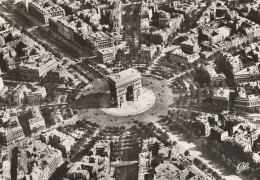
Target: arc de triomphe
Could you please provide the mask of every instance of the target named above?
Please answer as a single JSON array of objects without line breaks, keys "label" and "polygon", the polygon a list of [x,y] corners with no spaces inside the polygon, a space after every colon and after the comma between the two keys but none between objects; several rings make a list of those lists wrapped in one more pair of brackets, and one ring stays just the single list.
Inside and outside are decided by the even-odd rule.
[{"label": "arc de triomphe", "polygon": [[108,82],[110,87],[110,91],[112,100],[112,103],[119,108],[124,107],[125,104],[126,106],[127,101],[137,101],[140,96],[142,92],[142,84],[141,80],[142,78],[141,74],[138,70],[131,68],[128,69],[115,74],[113,74],[108,76]]}]

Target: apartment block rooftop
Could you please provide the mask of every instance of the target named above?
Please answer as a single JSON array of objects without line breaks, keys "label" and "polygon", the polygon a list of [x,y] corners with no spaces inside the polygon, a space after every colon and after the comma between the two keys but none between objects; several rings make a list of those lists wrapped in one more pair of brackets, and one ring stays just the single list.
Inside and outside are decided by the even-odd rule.
[{"label": "apartment block rooftop", "polygon": [[86,23],[82,20],[76,16],[74,15],[69,15],[71,16],[67,16],[57,19],[57,21],[61,23],[68,28],[70,28],[76,33],[80,35],[86,36],[90,33],[92,33],[92,29],[91,26]]},{"label": "apartment block rooftop", "polygon": [[54,2],[49,1],[33,0],[31,3],[35,6],[41,11],[45,14],[52,13],[58,11],[63,11],[63,8],[58,5],[53,3]]},{"label": "apartment block rooftop", "polygon": [[98,41],[105,41],[109,39],[113,40],[112,39],[112,37],[111,37],[107,34],[103,32],[95,32],[97,33],[92,33],[85,37],[85,38],[94,43]]}]

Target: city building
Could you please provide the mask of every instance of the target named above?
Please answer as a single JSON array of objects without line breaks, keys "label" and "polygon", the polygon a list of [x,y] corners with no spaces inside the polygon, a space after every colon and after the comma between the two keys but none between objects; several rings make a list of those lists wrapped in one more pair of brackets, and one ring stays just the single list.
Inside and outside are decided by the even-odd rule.
[{"label": "city building", "polygon": [[68,178],[73,179],[81,179],[90,180],[90,175],[89,168],[85,163],[84,161],[78,161],[80,162],[75,162],[69,170],[67,174],[68,174]]},{"label": "city building", "polygon": [[120,161],[118,162],[111,162],[111,172],[110,170],[111,175],[114,174],[113,177],[115,179],[125,179],[125,177],[130,178],[128,179],[133,179],[137,180],[138,178],[138,162],[134,161],[124,161],[120,162]]},{"label": "city building", "polygon": [[221,84],[225,83],[226,77],[223,73],[217,73],[215,69],[215,66],[207,65],[209,66],[205,66],[205,68],[204,68],[207,72],[209,76],[210,80],[211,83],[214,84],[218,83],[218,84],[222,83]]},{"label": "city building", "polygon": [[[8,87],[4,85],[3,80],[4,79],[0,76],[0,95],[5,93],[8,89]],[[1,75],[1,69],[0,71],[0,75]]]},{"label": "city building", "polygon": [[11,180],[11,153],[10,151],[6,149],[2,149],[0,155],[0,179],[7,180]]},{"label": "city building", "polygon": [[160,144],[159,145],[159,149],[161,149],[163,145],[162,144],[157,138],[153,137],[149,137],[148,139],[142,140],[142,146],[140,154],[139,152],[138,165],[139,169],[138,174],[138,180],[143,180],[147,179],[150,175],[150,170],[152,163],[153,154],[152,150],[156,143]]},{"label": "city building", "polygon": [[108,48],[114,47],[114,41],[112,37],[111,37],[107,34],[103,32],[95,32],[97,33],[92,33],[85,37],[86,45],[87,49],[93,53],[96,53],[98,50]]},{"label": "city building", "polygon": [[180,1],[172,1],[174,2],[170,3],[170,7],[172,7],[173,8],[175,12],[185,14],[189,14],[194,7],[195,3],[194,5],[194,2]]},{"label": "city building", "polygon": [[41,137],[40,137],[42,141],[58,149],[62,152],[63,157],[68,157],[70,153],[71,149],[75,142],[75,138],[74,138],[59,131],[55,130],[49,131],[44,134],[41,134]]},{"label": "city building", "polygon": [[251,94],[247,95],[244,87],[239,87],[238,96],[235,100],[235,107],[240,110],[249,111],[247,110],[251,110],[255,111],[253,110],[259,109],[260,105],[260,97],[259,95]]},{"label": "city building", "polygon": [[183,52],[188,54],[199,53],[201,49],[199,46],[198,41],[198,40],[193,41],[189,39],[190,40],[184,41],[180,44],[180,45]]},{"label": "city building", "polygon": [[161,29],[166,26],[166,23],[170,20],[171,14],[168,12],[162,10],[158,10],[154,12],[153,20],[157,26]]},{"label": "city building", "polygon": [[120,32],[114,31],[110,32],[109,34],[114,40],[114,44],[118,45],[119,44],[123,41],[123,35],[122,31],[124,30],[120,30]]},{"label": "city building", "polygon": [[232,46],[231,42],[229,41],[223,40],[225,41],[221,41],[216,43],[211,46],[210,47],[211,51],[214,52],[223,51],[223,50],[231,48]]},{"label": "city building", "polygon": [[246,36],[244,36],[241,34],[237,34],[230,36],[226,39],[230,41],[233,47],[236,47],[246,42],[248,41],[246,40],[248,40]]},{"label": "city building", "polygon": [[198,21],[197,22],[198,26],[201,26],[210,22],[210,11],[208,8],[206,9],[205,10],[202,14]]},{"label": "city building", "polygon": [[258,67],[260,63],[257,63],[249,67],[243,69],[235,73],[234,76],[235,83],[238,84],[242,82],[253,81],[255,81],[260,80],[260,73]]},{"label": "city building", "polygon": [[155,175],[155,179],[162,180],[180,179],[207,179],[207,175],[194,165],[189,166],[186,168],[182,169],[178,168],[177,164],[171,161],[164,161],[164,162],[158,165],[155,169],[156,174]]},{"label": "city building", "polygon": [[166,44],[171,36],[179,29],[180,29],[182,24],[184,20],[184,18],[183,14],[173,14],[175,13],[170,14],[170,13],[163,10],[158,10],[158,8],[154,7],[154,12],[153,19],[153,23],[156,28],[152,26],[150,26],[150,21],[148,17],[144,16],[141,20],[141,27],[140,25],[141,35],[142,41],[148,43],[145,41],[147,41],[151,44],[162,45],[166,45]]},{"label": "city building", "polygon": [[0,18],[0,36],[2,37],[6,37],[10,32],[14,30],[14,27],[9,24],[1,17]]},{"label": "city building", "polygon": [[165,26],[169,28],[167,29],[171,29],[172,32],[171,33],[175,32],[180,29],[184,21],[184,15],[182,14],[178,14],[178,13],[176,14],[172,14],[173,18],[172,16],[171,19],[165,24],[168,26]]},{"label": "city building", "polygon": [[169,32],[167,32],[163,30],[156,30],[158,31],[154,31],[151,33],[150,40],[151,43],[159,45],[159,44],[164,45],[168,42],[168,39],[170,35]]},{"label": "city building", "polygon": [[41,86],[37,87],[35,87],[37,88],[26,92],[26,102],[30,105],[38,105],[43,103],[47,94],[45,87],[39,87]]},{"label": "city building", "polygon": [[162,48],[162,47],[158,45],[159,46],[151,45],[152,46],[141,45],[140,55],[140,59],[139,61],[146,64],[153,61],[160,52]]},{"label": "city building", "polygon": [[215,109],[219,109],[221,111],[225,110],[229,110],[230,98],[230,90],[228,89],[222,88],[222,87],[216,90],[214,90],[214,93],[212,97],[212,104]]},{"label": "city building", "polygon": [[142,18],[141,21],[140,30],[141,32],[145,32],[148,33],[149,31],[150,22],[148,18]]},{"label": "city building", "polygon": [[41,45],[30,38],[24,34],[23,34],[6,44],[6,46],[3,50],[5,64],[8,68],[6,70],[7,74],[5,77],[12,80],[29,81],[39,81],[46,76],[47,72],[53,69],[58,65],[58,61],[51,53],[46,51]]},{"label": "city building", "polygon": [[118,1],[114,1],[112,10],[110,12],[110,16],[109,20],[112,24],[112,28],[114,32],[120,32],[122,24],[122,2],[117,0]]},{"label": "city building", "polygon": [[58,32],[68,39],[72,41],[80,42],[83,41],[84,37],[88,36],[91,32],[92,34],[92,27],[81,19],[75,15],[68,15],[70,16],[66,16],[59,18],[55,18],[51,19],[50,23],[50,27],[57,30]]},{"label": "city building", "polygon": [[73,14],[77,12],[78,11],[80,11],[83,7],[83,2],[79,1],[69,1],[69,2],[65,4],[64,2],[59,4],[63,4],[63,8],[64,7],[70,10]]},{"label": "city building", "polygon": [[206,113],[202,113],[198,116],[196,116],[196,117],[192,123],[193,129],[196,134],[200,136],[203,136],[208,137],[210,135],[210,131],[213,126],[218,125],[219,125],[219,119],[218,115],[214,114]]},{"label": "city building", "polygon": [[56,59],[53,55],[49,54],[44,54],[40,55],[30,56],[26,59],[26,61],[20,63],[18,68],[9,73],[11,73],[13,78],[18,79],[22,81],[39,81],[47,75],[47,72],[51,71],[51,70],[56,68],[58,65],[58,63]]},{"label": "city building", "polygon": [[260,130],[252,124],[248,122],[243,122],[235,125],[229,128],[225,131],[221,128],[216,126],[211,129],[211,133],[207,142],[208,149],[210,153],[212,153],[216,157],[228,167],[233,170],[237,170],[241,162],[248,162],[248,168],[256,169],[259,168],[259,155],[258,157],[259,148],[257,148],[257,144],[259,144],[259,138]]},{"label": "city building", "polygon": [[21,105],[25,103],[31,105],[37,105],[41,104],[47,95],[45,87],[41,87],[39,86],[34,89],[35,88],[30,89],[24,84],[19,84],[21,85],[17,85],[13,90],[14,92],[13,99],[16,105]]},{"label": "city building", "polygon": [[198,53],[188,54],[184,53],[181,48],[177,48],[173,50],[170,55],[170,60],[173,62],[183,63],[185,64],[192,63],[200,59],[200,57]]},{"label": "city building", "polygon": [[227,61],[229,62],[232,67],[232,70],[234,74],[242,70],[243,68],[243,64],[240,58],[239,59],[239,55],[235,56],[234,56],[229,53],[224,53],[224,57],[225,56]]},{"label": "city building", "polygon": [[1,52],[3,61],[1,63],[1,70],[2,72],[6,72],[8,71],[16,68],[15,58],[17,53],[16,53],[14,49],[10,47],[2,47],[0,51]]},{"label": "city building", "polygon": [[2,25],[6,24],[6,22],[4,18],[0,17],[0,26],[4,26]]},{"label": "city building", "polygon": [[1,111],[1,116],[0,135],[0,143],[8,145],[12,143],[17,142],[25,138],[23,130],[18,120],[17,111],[16,109],[7,109],[3,111]]},{"label": "city building", "polygon": [[84,178],[94,179],[109,180],[114,180],[114,179],[110,172],[111,171],[110,162],[110,141],[98,141],[90,151],[91,153],[88,155],[81,158],[81,160],[74,164],[73,165],[70,169],[67,174],[68,178],[72,179],[79,178],[83,179]]},{"label": "city building", "polygon": [[214,54],[212,52],[208,51],[204,51],[200,53],[201,58],[206,59],[206,60],[212,56]]},{"label": "city building", "polygon": [[28,11],[31,15],[35,17],[47,25],[49,24],[49,19],[52,17],[58,17],[65,16],[65,12],[63,8],[58,5],[53,3],[50,1],[37,1],[33,0],[28,2]]},{"label": "city building", "polygon": [[97,58],[98,62],[100,62],[107,65],[112,64],[115,62],[115,54],[114,47],[110,47],[110,48],[101,49],[97,51]]},{"label": "city building", "polygon": [[31,111],[32,116],[33,117],[29,119],[29,126],[32,133],[35,133],[46,128],[45,121],[40,111],[39,107],[34,106]]},{"label": "city building", "polygon": [[140,153],[139,152],[139,157],[138,164],[139,168],[138,175],[138,180],[143,180],[147,179],[144,177],[149,176],[149,171],[151,166],[152,156],[152,152],[150,151],[144,151]]},{"label": "city building", "polygon": [[146,6],[146,4],[142,3],[141,9],[140,12],[141,19],[149,18],[148,19],[150,22],[152,20],[153,12],[153,8],[151,7]]},{"label": "city building", "polygon": [[90,9],[85,9],[81,11],[79,11],[77,12],[77,16],[89,24],[96,26],[99,25],[101,17],[101,13],[99,8],[96,9],[94,8]]},{"label": "city building", "polygon": [[124,48],[120,48],[117,50],[116,57],[116,62],[117,64],[130,65],[132,62],[132,55],[131,48],[129,47],[122,47]]},{"label": "city building", "polygon": [[223,27],[218,28],[214,31],[213,32],[210,37],[209,36],[210,42],[211,44],[215,44],[216,43],[224,40],[228,37],[230,36],[231,32],[231,28],[230,28],[226,26],[221,26]]},{"label": "city building", "polygon": [[61,151],[54,148],[41,142],[38,140],[26,140],[28,141],[24,142],[22,146],[18,148],[17,163],[17,179],[20,180],[24,179],[43,180],[48,180],[55,171],[63,164],[63,160]]},{"label": "city building", "polygon": [[25,92],[28,91],[27,86],[25,85],[18,85],[14,90],[14,92],[13,99],[16,105],[22,105],[24,103],[25,99]]}]

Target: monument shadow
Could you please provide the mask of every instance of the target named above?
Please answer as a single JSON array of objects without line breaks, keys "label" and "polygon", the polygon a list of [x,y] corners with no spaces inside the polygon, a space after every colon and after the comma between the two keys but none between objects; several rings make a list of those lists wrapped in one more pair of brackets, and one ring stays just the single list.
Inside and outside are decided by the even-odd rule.
[{"label": "monument shadow", "polygon": [[105,108],[109,108],[114,107],[110,101],[106,101],[105,103],[101,102],[104,100],[102,99],[108,99],[103,97],[105,97],[111,96],[110,95],[110,93],[93,93],[81,97],[75,101],[72,105],[72,107],[79,110],[86,109],[92,109]]}]

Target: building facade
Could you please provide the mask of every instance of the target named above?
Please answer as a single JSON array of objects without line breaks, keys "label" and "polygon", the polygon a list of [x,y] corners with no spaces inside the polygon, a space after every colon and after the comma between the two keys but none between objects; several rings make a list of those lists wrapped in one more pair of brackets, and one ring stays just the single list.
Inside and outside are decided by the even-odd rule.
[{"label": "building facade", "polygon": [[40,109],[37,107],[33,107],[32,112],[31,110],[32,116],[32,117],[33,118],[29,119],[29,126],[32,133],[37,132],[40,130],[42,130],[46,128],[45,121],[42,115],[41,114]]},{"label": "building facade", "polygon": [[46,143],[49,144],[58,149],[62,152],[63,157],[68,157],[68,156],[70,153],[71,149],[75,142],[75,138],[72,137],[55,129],[55,130],[47,132],[47,133],[41,135],[41,140]]},{"label": "building facade", "polygon": [[96,53],[98,50],[108,48],[114,47],[114,39],[112,37],[107,34],[103,32],[95,32],[97,33],[92,33],[85,37],[85,41],[87,49],[93,53]]},{"label": "building facade", "polygon": [[63,160],[61,151],[54,148],[49,145],[42,143],[38,140],[34,141],[29,140],[25,142],[24,142],[22,147],[19,147],[18,151],[18,155],[17,162],[18,160],[17,173],[17,179],[20,180],[24,179],[43,180],[48,180],[51,176],[57,169],[59,167],[63,164]]},{"label": "building facade", "polygon": [[0,143],[2,144],[6,144],[8,145],[12,143],[17,142],[25,138],[25,136],[22,127],[19,123],[16,109],[7,109],[6,111],[2,113],[1,123],[0,128]]},{"label": "building facade", "polygon": [[[19,67],[11,72],[13,77],[17,79],[18,78],[21,80],[26,81],[39,81],[48,74],[46,73],[54,69],[58,66],[58,63],[56,59],[52,55],[42,54],[44,55],[34,56],[30,56],[26,62],[23,62],[19,64]],[[41,62],[37,61],[40,60],[41,60]],[[19,77],[16,75],[19,74]]]},{"label": "building facade", "polygon": [[109,48],[103,49],[101,49],[97,51],[97,58],[98,62],[101,62],[107,65],[112,64],[114,63],[115,59],[115,52],[113,47]]},{"label": "building facade", "polygon": [[140,58],[140,62],[145,63],[151,62],[159,53],[161,48],[158,46],[153,45],[148,47],[144,45],[142,47],[141,45]]},{"label": "building facade", "polygon": [[188,54],[184,53],[181,49],[182,48],[178,48],[174,50],[173,50],[170,55],[170,60],[173,62],[183,63],[185,64],[192,63],[200,59],[200,57],[198,53]]},{"label": "building facade", "polygon": [[45,2],[43,1],[30,1],[32,2],[28,2],[28,11],[31,15],[35,17],[47,25],[49,24],[49,20],[52,16],[53,17],[65,16],[65,12],[63,8],[58,5],[55,4],[50,1]]}]

